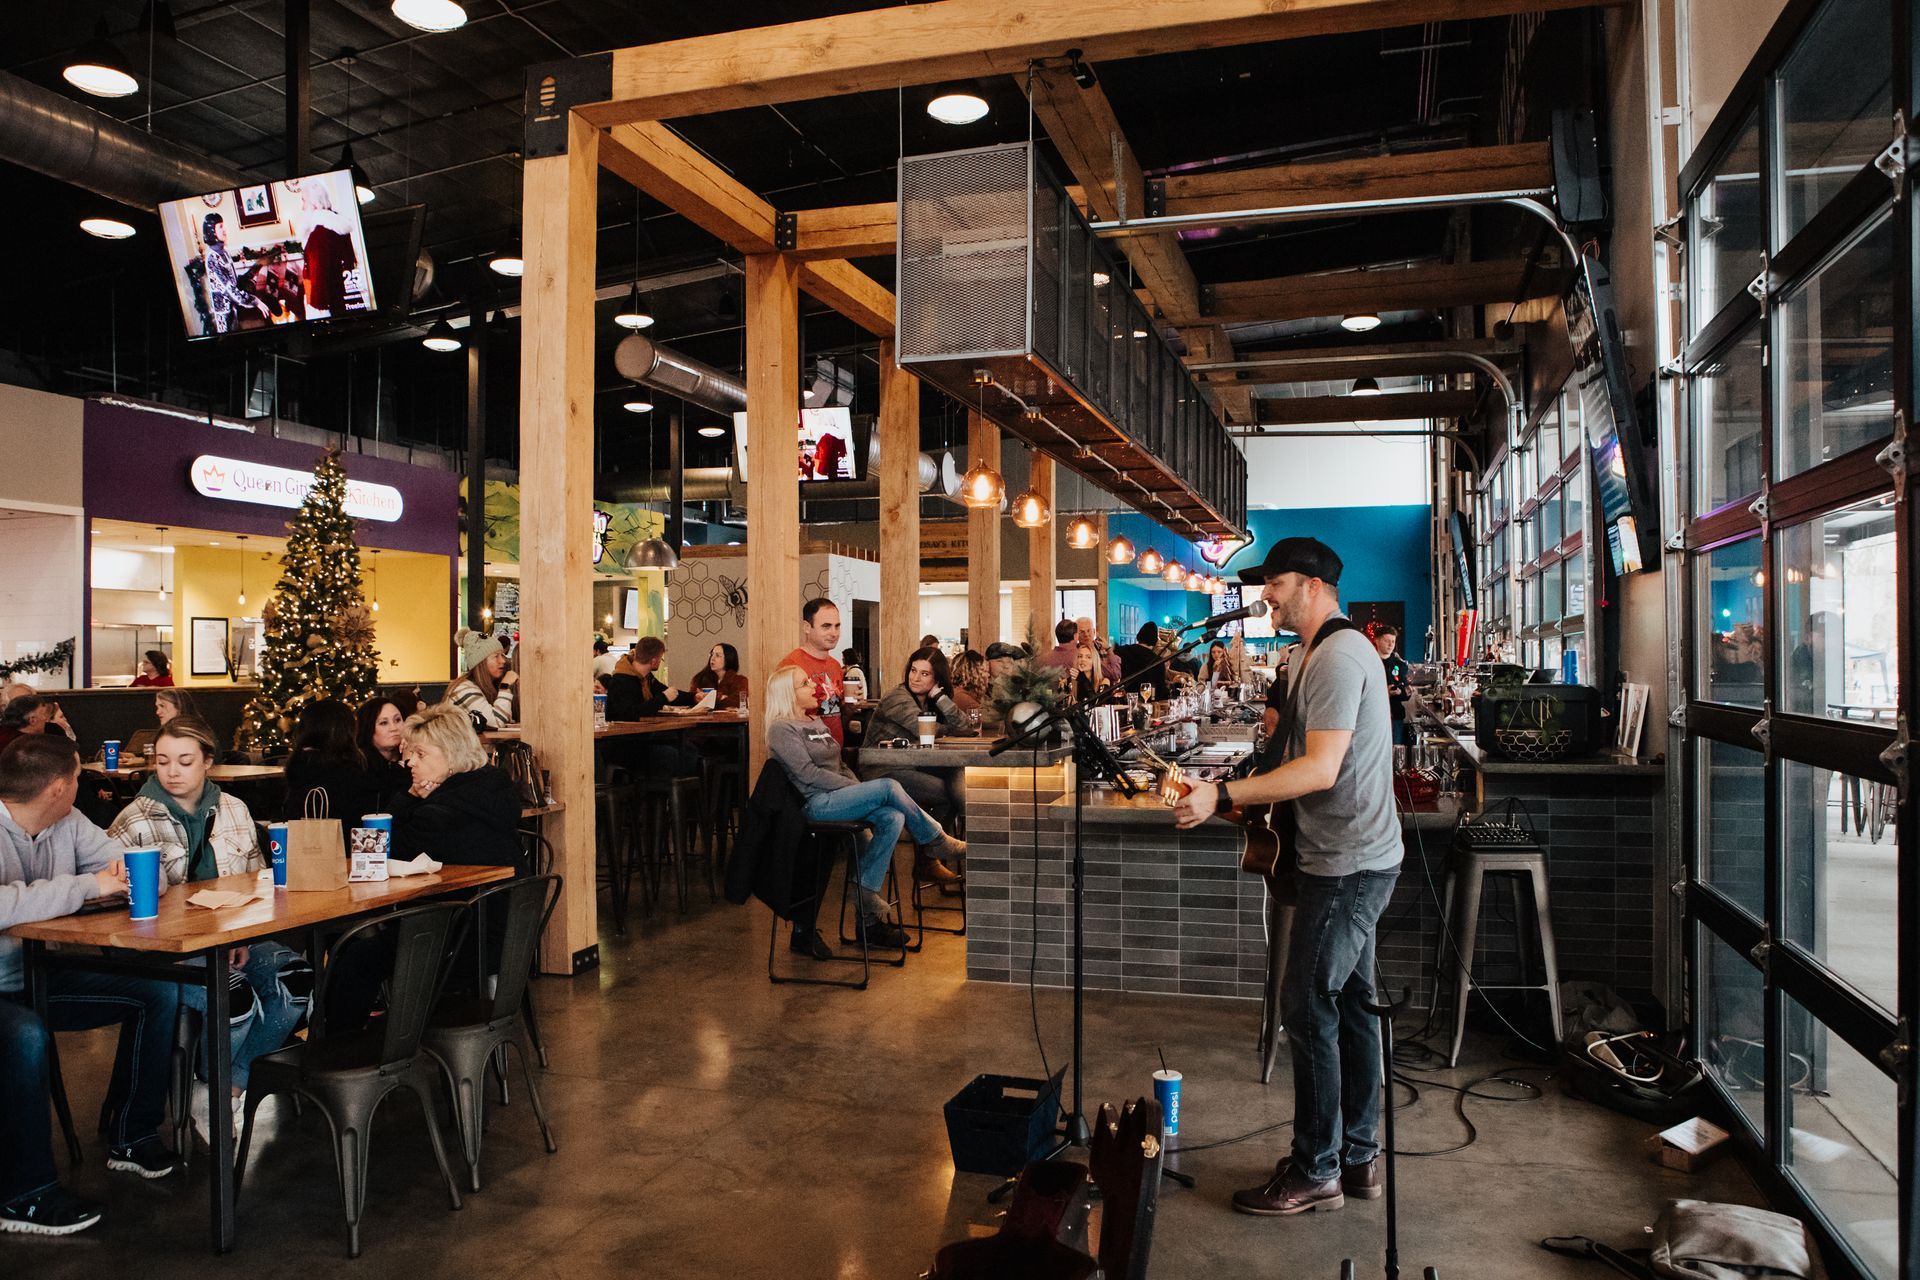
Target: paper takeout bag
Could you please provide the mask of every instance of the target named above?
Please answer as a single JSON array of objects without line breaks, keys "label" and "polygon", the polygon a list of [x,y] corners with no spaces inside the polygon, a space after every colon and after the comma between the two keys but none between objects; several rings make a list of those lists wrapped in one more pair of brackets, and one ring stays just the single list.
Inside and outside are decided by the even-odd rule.
[{"label": "paper takeout bag", "polygon": [[329,816],[329,798],[323,789],[315,788],[307,793],[303,803],[304,817],[287,821],[287,890],[292,891],[329,891],[343,889],[348,885],[349,870],[340,822]]}]

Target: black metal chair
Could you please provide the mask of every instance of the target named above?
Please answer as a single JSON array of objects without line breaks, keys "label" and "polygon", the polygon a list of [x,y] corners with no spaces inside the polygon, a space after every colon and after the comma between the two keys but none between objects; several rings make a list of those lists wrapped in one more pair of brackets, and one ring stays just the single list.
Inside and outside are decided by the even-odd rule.
[{"label": "black metal chair", "polygon": [[[486,1119],[485,1074],[498,1052],[502,1081],[505,1076],[504,1049],[510,1045],[520,1052],[530,1103],[549,1154],[557,1152],[521,1035],[528,1028],[524,1014],[538,938],[558,899],[562,881],[559,876],[544,874],[520,878],[479,892],[469,902],[470,923],[476,943],[476,994],[450,996],[442,1000],[429,1022],[423,1042],[424,1051],[438,1064],[450,1092],[473,1191],[481,1190],[479,1160]],[[497,971],[490,975],[489,914],[495,899],[505,904]],[[484,994],[490,977],[494,986],[491,996]]]},{"label": "black metal chair", "polygon": [[[526,856],[526,865],[534,876],[552,875],[556,857],[552,844],[542,833],[522,831],[522,841]],[[548,1054],[540,1033],[531,994],[531,981],[523,994],[522,1014],[526,1024],[529,1039],[543,1070],[550,1068]],[[538,944],[557,905],[557,893],[541,918],[539,931],[536,935],[535,954],[530,961],[530,978],[536,972]],[[505,1095],[504,1072],[502,1085],[503,1103]]]},{"label": "black metal chair", "polygon": [[[421,1058],[426,1025],[446,978],[465,909],[460,903],[437,903],[407,908],[362,923],[340,936],[332,950],[334,955],[354,944],[371,945],[374,931],[392,931],[394,961],[387,985],[387,1012],[375,1027],[319,1037],[260,1057],[252,1065],[235,1170],[236,1196],[242,1183],[259,1102],[270,1094],[287,1093],[314,1103],[330,1121],[351,1257],[360,1256],[360,1221],[365,1201],[372,1118],[380,1103],[395,1090],[408,1089],[419,1099],[432,1152],[447,1186],[452,1209],[462,1206],[437,1124],[432,1093],[432,1074]],[[332,965],[322,968],[314,997],[315,1007],[324,1007]]]},{"label": "black metal chair", "polygon": [[[870,831],[869,823],[861,821],[817,821],[809,819],[803,837],[808,844],[813,860],[808,863],[815,868],[812,896],[798,896],[792,906],[811,905],[816,914],[830,878],[834,853],[822,850],[826,845],[846,849],[846,877],[854,879],[858,837]],[[777,913],[771,913],[767,970],[770,983],[846,987],[858,990],[867,989],[871,973],[871,960],[863,930],[859,939],[859,957],[835,954],[827,960],[812,963],[857,963],[862,966],[859,980],[785,976],[777,973],[774,962],[781,920]],[[903,955],[896,967],[905,964]]]}]

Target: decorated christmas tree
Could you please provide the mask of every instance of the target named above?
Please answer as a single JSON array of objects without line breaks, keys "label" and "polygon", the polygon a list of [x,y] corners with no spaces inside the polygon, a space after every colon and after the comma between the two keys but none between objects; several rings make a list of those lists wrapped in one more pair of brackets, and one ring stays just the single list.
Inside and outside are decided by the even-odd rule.
[{"label": "decorated christmas tree", "polygon": [[346,478],[339,452],[329,450],[315,468],[316,480],[288,527],[288,542],[279,582],[262,612],[265,631],[258,672],[260,690],[245,709],[238,737],[239,748],[272,754],[286,750],[301,711],[309,702],[332,698],[356,709],[375,693],[378,667],[373,620],[363,598],[359,553],[352,519],[345,511]]}]

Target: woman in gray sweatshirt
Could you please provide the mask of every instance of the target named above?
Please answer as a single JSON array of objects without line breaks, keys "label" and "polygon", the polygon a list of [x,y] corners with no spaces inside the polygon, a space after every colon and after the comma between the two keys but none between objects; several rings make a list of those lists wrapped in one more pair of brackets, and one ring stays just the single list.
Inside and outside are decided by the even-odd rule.
[{"label": "woman in gray sweatshirt", "polygon": [[799,667],[784,666],[773,672],[767,694],[767,736],[769,753],[778,761],[802,796],[808,817],[822,821],[866,821],[873,831],[859,857],[857,867],[862,928],[869,944],[896,948],[908,941],[905,932],[886,918],[887,902],[879,895],[896,845],[904,829],[931,857],[962,859],[967,848],[913,801],[899,783],[888,779],[858,780],[842,762],[839,743],[815,713],[819,704],[810,679]]}]

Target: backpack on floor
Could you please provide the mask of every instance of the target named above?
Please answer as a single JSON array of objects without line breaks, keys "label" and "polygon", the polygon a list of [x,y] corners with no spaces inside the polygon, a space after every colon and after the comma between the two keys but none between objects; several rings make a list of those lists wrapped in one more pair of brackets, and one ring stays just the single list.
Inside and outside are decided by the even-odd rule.
[{"label": "backpack on floor", "polygon": [[1750,1206],[1690,1200],[1672,1200],[1654,1225],[1651,1249],[1618,1250],[1583,1236],[1553,1237],[1540,1241],[1542,1247],[1554,1253],[1603,1261],[1620,1274],[1645,1280],[1825,1280],[1826,1271],[1803,1223],[1790,1216]]}]

